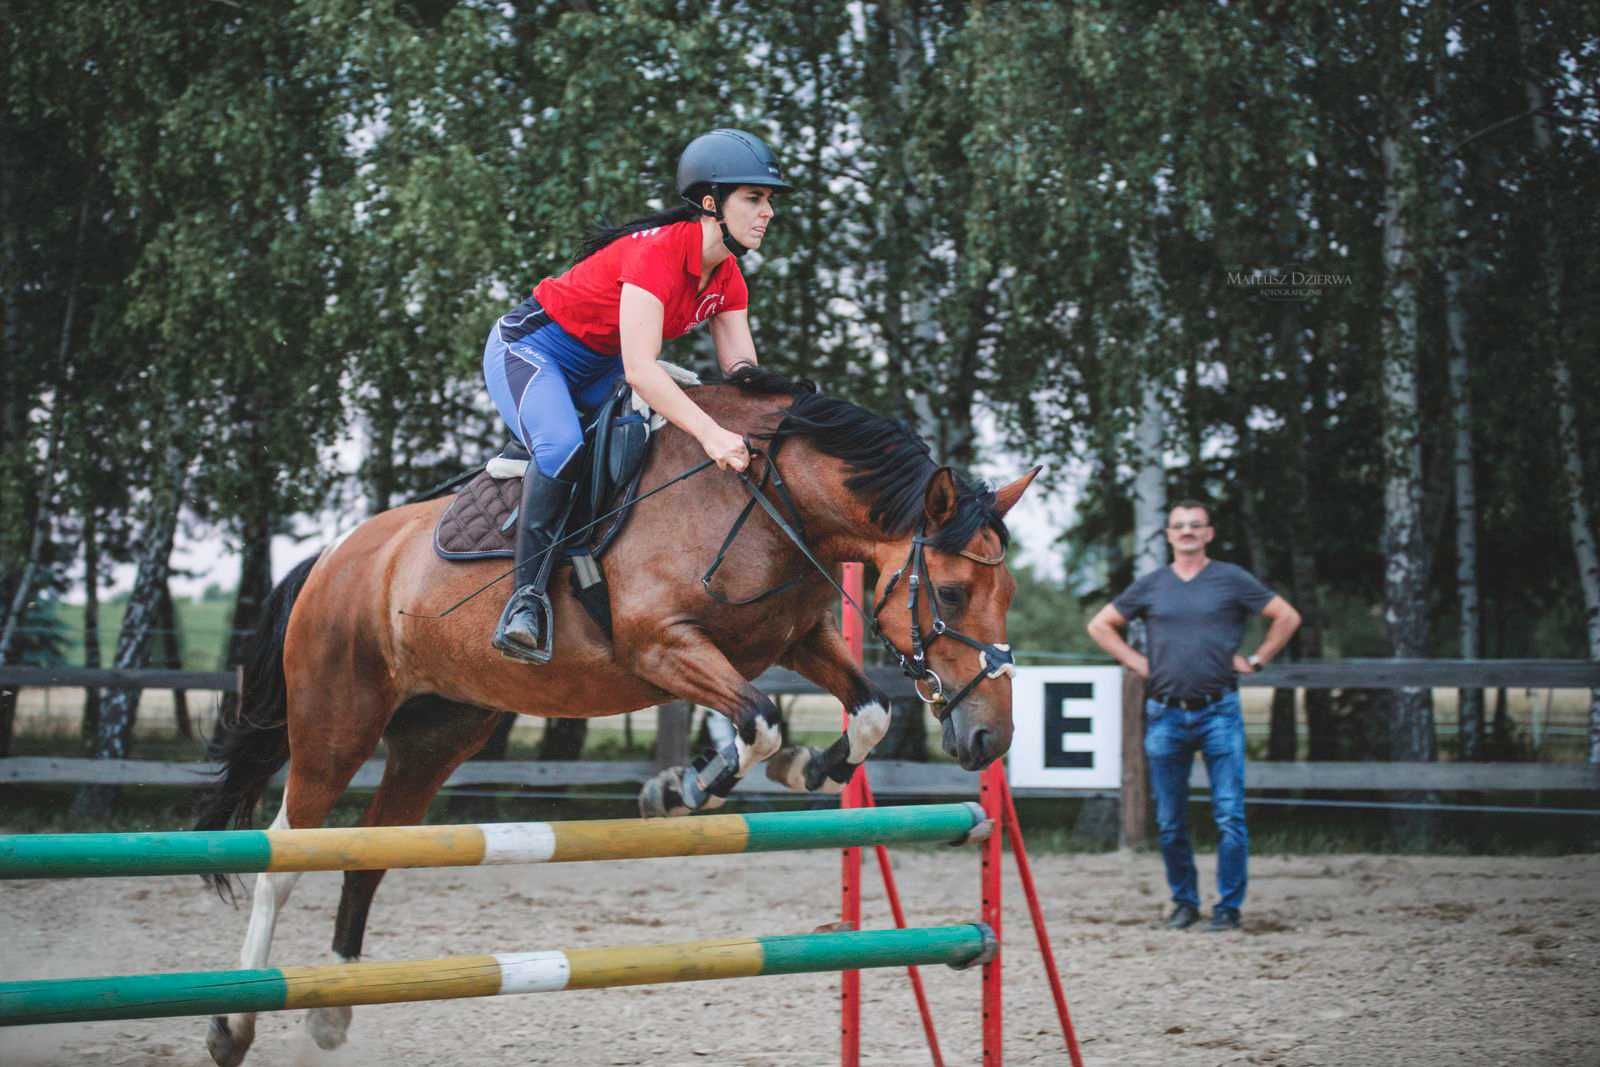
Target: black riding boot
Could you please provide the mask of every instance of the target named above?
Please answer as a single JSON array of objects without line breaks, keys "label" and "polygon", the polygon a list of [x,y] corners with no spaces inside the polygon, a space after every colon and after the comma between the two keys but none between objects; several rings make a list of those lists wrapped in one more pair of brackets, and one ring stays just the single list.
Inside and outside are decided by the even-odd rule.
[{"label": "black riding boot", "polygon": [[549,662],[553,651],[553,615],[547,588],[560,551],[551,547],[561,538],[574,489],[571,482],[544,475],[531,459],[524,475],[515,552],[514,589],[492,638],[492,645],[508,657],[538,663]]}]

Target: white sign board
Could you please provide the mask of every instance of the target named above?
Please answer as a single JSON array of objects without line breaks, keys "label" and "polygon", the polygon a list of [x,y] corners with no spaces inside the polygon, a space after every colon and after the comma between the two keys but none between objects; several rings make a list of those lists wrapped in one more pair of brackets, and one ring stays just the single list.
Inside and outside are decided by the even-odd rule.
[{"label": "white sign board", "polygon": [[1008,759],[1009,783],[1014,787],[1078,789],[1119,789],[1121,782],[1121,726],[1122,672],[1121,667],[1048,667],[1018,667],[1013,683],[1014,735]]}]

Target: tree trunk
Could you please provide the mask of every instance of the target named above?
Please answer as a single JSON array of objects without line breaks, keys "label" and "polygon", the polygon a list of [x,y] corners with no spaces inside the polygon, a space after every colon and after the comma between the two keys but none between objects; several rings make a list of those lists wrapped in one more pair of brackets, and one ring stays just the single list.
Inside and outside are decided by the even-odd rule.
[{"label": "tree trunk", "polygon": [[[1384,103],[1387,123],[1381,146],[1385,180],[1383,230],[1386,298],[1382,318],[1383,345],[1381,383],[1386,402],[1382,441],[1385,464],[1385,619],[1394,656],[1417,659],[1428,655],[1427,582],[1423,546],[1421,420],[1418,386],[1419,360],[1419,328],[1418,271],[1413,244],[1420,190],[1412,147],[1409,143],[1410,101],[1402,92],[1401,34],[1397,25],[1385,73]],[[1394,692],[1390,734],[1392,760],[1432,760],[1437,755],[1428,689],[1407,686]],[[1404,16],[1393,12],[1390,20],[1399,24]]]},{"label": "tree trunk", "polygon": [[[166,487],[158,487],[152,498],[134,583],[119,633],[113,668],[120,670],[138,669],[147,663],[151,632],[156,624],[160,597],[166,586],[169,562],[188,472],[186,460],[172,446],[168,454]],[[99,759],[125,759],[131,748],[139,694],[137,689],[112,689],[102,708],[93,756]],[[103,819],[110,813],[118,793],[117,786],[80,786],[74,799],[73,812],[82,818]]]},{"label": "tree trunk", "polygon": [[1168,554],[1163,534],[1167,509],[1165,472],[1163,454],[1165,443],[1165,417],[1161,394],[1161,376],[1156,370],[1156,355],[1162,332],[1162,296],[1154,249],[1136,240],[1130,247],[1131,265],[1130,286],[1137,301],[1149,317],[1143,340],[1142,355],[1146,361],[1140,392],[1140,416],[1135,433],[1134,452],[1134,499],[1135,519],[1134,571],[1136,577],[1166,565]]},{"label": "tree trunk", "polygon": [[[1235,411],[1235,428],[1240,444],[1240,456],[1238,497],[1249,555],[1249,568],[1264,584],[1273,585],[1271,567],[1265,540],[1262,533],[1263,525],[1256,506],[1255,479],[1247,466],[1254,454],[1254,439],[1248,421],[1248,404],[1241,404]],[[1273,689],[1270,698],[1269,736],[1266,755],[1269,761],[1295,761],[1298,746],[1295,699],[1295,689]]]},{"label": "tree trunk", "polygon": [[[1584,603],[1587,645],[1590,659],[1600,661],[1600,555],[1597,551],[1593,513],[1584,491],[1582,453],[1570,369],[1564,356],[1558,355],[1555,361],[1554,380],[1558,413],[1558,431],[1563,459],[1562,481],[1567,501],[1570,531]],[[1600,687],[1590,692],[1588,763],[1600,767]]]},{"label": "tree trunk", "polygon": [[[1524,65],[1524,90],[1531,113],[1536,166],[1543,171],[1544,222],[1542,236],[1547,320],[1553,333],[1552,386],[1557,414],[1558,445],[1562,458],[1561,482],[1584,608],[1587,649],[1591,659],[1600,661],[1600,553],[1596,544],[1594,516],[1585,491],[1584,465],[1573,386],[1563,326],[1564,261],[1556,226],[1559,217],[1553,186],[1555,168],[1559,166],[1545,112],[1545,94],[1531,68],[1532,29],[1526,2],[1517,2],[1515,11]],[[1600,688],[1591,690],[1588,730],[1588,763],[1600,767]]]},{"label": "tree trunk", "polygon": [[587,732],[588,720],[584,718],[546,718],[543,734],[535,757],[542,761],[574,761],[580,759]]},{"label": "tree trunk", "polygon": [[871,753],[869,758],[925,762],[929,759],[924,704],[919,698],[892,700],[890,706],[891,722],[885,735]]},{"label": "tree trunk", "polygon": [[686,765],[689,759],[689,734],[694,712],[694,704],[688,701],[674,701],[657,706],[657,726],[653,756],[653,767],[657,770]]},{"label": "tree trunk", "polygon": [[90,189],[86,187],[80,201],[72,265],[59,337],[52,403],[42,476],[29,544],[9,609],[0,624],[0,663],[9,662],[16,634],[26,615],[47,536],[53,525],[54,485],[66,408],[63,392],[73,347],[75,320],[83,272],[90,210]]},{"label": "tree trunk", "polygon": [[[1384,506],[1385,620],[1394,656],[1417,659],[1428,655],[1428,576],[1423,506],[1422,420],[1419,397],[1420,327],[1419,272],[1414,244],[1420,235],[1422,189],[1418,169],[1419,148],[1412,115],[1418,103],[1410,88],[1408,57],[1415,44],[1408,9],[1396,8],[1385,13],[1381,51],[1380,94],[1384,126],[1379,145],[1384,177],[1382,235],[1385,290],[1381,318],[1381,387],[1386,402],[1381,438],[1385,483]],[[1398,761],[1434,761],[1436,741],[1429,688],[1407,687],[1392,691],[1388,736],[1389,758]],[[1405,847],[1431,847],[1438,823],[1432,812],[1396,808],[1390,821],[1397,840]],[[1432,799],[1425,794],[1410,792],[1396,795],[1395,800],[1414,803]]]},{"label": "tree trunk", "polygon": [[[261,619],[265,603],[272,589],[272,562],[271,553],[272,519],[267,507],[261,507],[245,519],[241,549],[241,569],[228,631],[224,638],[222,665],[224,669],[231,669],[245,662],[245,649]],[[217,723],[231,721],[239,695],[227,692],[222,698]]]},{"label": "tree trunk", "polygon": [[[1295,606],[1302,614],[1302,624],[1294,639],[1295,659],[1316,661],[1322,659],[1325,611],[1314,549],[1316,527],[1310,487],[1311,477],[1308,468],[1312,457],[1318,455],[1303,404],[1315,402],[1303,399],[1313,395],[1308,381],[1304,358],[1297,353],[1290,363],[1295,390],[1287,409],[1289,439],[1299,445],[1288,458],[1289,491],[1288,516],[1291,580]],[[1328,689],[1309,688],[1304,695],[1310,762],[1335,759],[1336,745],[1331,693]]]},{"label": "tree trunk", "polygon": [[10,757],[14,741],[16,708],[19,691],[16,687],[0,688],[0,757]]},{"label": "tree trunk", "polygon": [[[98,510],[92,503],[85,507],[83,533],[85,606],[84,611],[84,649],[83,664],[86,669],[100,669],[101,661],[98,591],[100,582],[99,573]],[[87,687],[80,729],[80,742],[85,754],[92,755],[97,734],[103,690],[99,687]]]},{"label": "tree trunk", "polygon": [[[1443,271],[1446,333],[1448,348],[1448,385],[1453,418],[1453,444],[1456,568],[1459,655],[1466,660],[1480,657],[1479,633],[1481,628],[1476,531],[1477,516],[1466,312],[1463,291],[1462,249],[1456,237],[1454,220],[1459,214],[1457,191],[1447,181],[1443,190],[1447,235]],[[1484,722],[1483,689],[1458,690],[1458,759],[1474,762],[1483,758]]]},{"label": "tree trunk", "polygon": [[[153,636],[159,639],[161,646],[161,655],[151,657],[171,669],[180,671],[183,667],[183,658],[178,616],[169,581],[163,583],[157,608],[157,620]],[[194,741],[195,737],[188,707],[186,689],[172,689],[176,733],[186,740]]]},{"label": "tree trunk", "polygon": [[[495,797],[472,796],[461,793],[452,793],[447,800],[444,821],[452,823],[481,822],[493,821],[499,815]],[[475,761],[504,761],[508,750],[509,737],[520,716],[510,713],[503,713],[492,734],[480,750],[468,759]]]}]

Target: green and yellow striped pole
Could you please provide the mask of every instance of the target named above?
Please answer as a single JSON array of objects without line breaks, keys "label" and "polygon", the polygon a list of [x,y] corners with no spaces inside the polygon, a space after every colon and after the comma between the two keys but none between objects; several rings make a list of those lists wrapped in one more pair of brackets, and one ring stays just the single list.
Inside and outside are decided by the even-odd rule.
[{"label": "green and yellow striped pole", "polygon": [[982,923],[941,927],[845,932],[704,941],[676,944],[502,954],[426,960],[0,983],[0,1026],[270,1011],[365,1004],[422,1001],[898,966],[944,964],[962,968],[991,959],[996,947],[992,933]]},{"label": "green and yellow striped pole", "polygon": [[599,820],[418,827],[366,827],[329,829],[0,835],[0,879],[381,869],[568,862],[834,848],[881,844],[962,842],[986,837],[989,824],[980,806],[969,802],[884,808],[714,815],[668,820]]}]

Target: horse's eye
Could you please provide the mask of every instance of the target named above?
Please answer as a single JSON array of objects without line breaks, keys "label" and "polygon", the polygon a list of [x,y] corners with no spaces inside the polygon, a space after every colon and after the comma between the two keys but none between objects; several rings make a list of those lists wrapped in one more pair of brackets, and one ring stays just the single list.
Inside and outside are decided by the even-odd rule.
[{"label": "horse's eye", "polygon": [[966,597],[962,588],[958,586],[943,585],[938,587],[937,593],[940,603],[951,608],[959,608],[965,603]]}]

